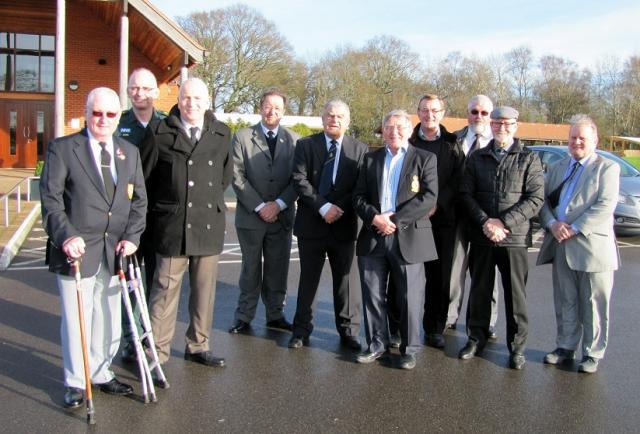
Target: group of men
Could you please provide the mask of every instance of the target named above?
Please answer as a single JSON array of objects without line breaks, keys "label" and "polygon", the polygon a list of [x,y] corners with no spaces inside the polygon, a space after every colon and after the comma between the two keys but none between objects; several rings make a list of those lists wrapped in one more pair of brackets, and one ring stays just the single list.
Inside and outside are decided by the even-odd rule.
[{"label": "group of men", "polygon": [[[288,99],[276,89],[265,91],[259,102],[261,122],[234,134],[211,113],[207,84],[194,77],[181,84],[177,103],[167,115],[153,109],[159,92],[155,76],[145,68],[133,71],[128,88],[132,109],[121,114],[118,94],[107,88],[95,88],[87,97],[85,130],[50,143],[41,180],[43,223],[49,236],[47,261],[56,274],[61,297],[63,358],[65,371],[64,407],[75,408],[83,402],[84,378],[75,293],[69,261],[80,260],[91,382],[108,394],[130,394],[132,387],[117,380],[109,366],[117,353],[123,325],[123,361],[135,360],[129,323],[121,323],[120,290],[115,275],[116,256],[136,253],[144,260],[151,321],[160,363],[168,361],[176,323],[179,297],[184,273],[189,269],[189,318],[184,359],[209,366],[224,366],[226,361],[209,351],[218,261],[223,245],[225,226],[224,190],[232,183],[237,199],[235,225],[242,253],[238,303],[229,333],[249,333],[260,297],[265,305],[267,327],[292,332],[288,347],[296,349],[309,345],[319,283],[326,257],[331,267],[335,323],[342,345],[356,352],[355,361],[364,365],[385,357],[395,368],[414,369],[423,329],[427,346],[445,348],[444,330],[455,327],[460,313],[468,262],[471,281],[466,323],[469,339],[459,355],[462,360],[478,356],[494,332],[499,270],[504,294],[510,367],[522,370],[528,325],[526,305],[527,247],[531,245],[531,219],[538,214],[547,232],[538,263],[553,262],[554,296],[558,326],[557,349],[545,356],[545,363],[557,364],[572,360],[581,339],[583,358],[578,370],[594,373],[606,347],[609,297],[618,260],[611,220],[617,195],[618,168],[595,154],[598,132],[592,120],[583,116],[572,123],[569,144],[570,158],[550,169],[545,181],[539,158],[516,139],[518,112],[509,106],[494,109],[489,97],[475,96],[468,102],[468,126],[454,135],[442,125],[446,102],[436,95],[424,95],[418,102],[419,124],[414,128],[408,112],[394,109],[384,117],[381,130],[384,146],[371,152],[366,145],[346,135],[350,122],[349,105],[338,99],[328,101],[322,109],[323,131],[303,138],[280,124]],[[300,276],[293,324],[284,317],[292,235],[297,237],[300,261]],[[358,339],[364,323],[366,345]],[[594,252],[608,251],[606,261]],[[400,356],[393,356],[389,348],[399,348]]]}]

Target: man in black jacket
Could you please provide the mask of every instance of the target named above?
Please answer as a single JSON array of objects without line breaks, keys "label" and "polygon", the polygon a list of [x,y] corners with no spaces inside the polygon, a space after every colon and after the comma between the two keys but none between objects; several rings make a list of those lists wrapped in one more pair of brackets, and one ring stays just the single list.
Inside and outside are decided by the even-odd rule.
[{"label": "man in black jacket", "polygon": [[209,366],[224,366],[224,359],[213,356],[209,350],[209,337],[212,321],[216,282],[218,258],[223,248],[226,208],[223,195],[232,178],[233,164],[231,153],[231,136],[229,128],[215,118],[209,107],[208,89],[202,79],[190,78],[182,84],[177,105],[173,107],[168,117],[160,121],[153,121],[149,126],[141,147],[144,174],[149,194],[149,223],[152,228],[157,265],[150,297],[150,316],[160,362],[166,362],[170,354],[170,345],[174,334],[183,274],[188,267],[191,290],[189,301],[190,322],[186,334],[185,359]]},{"label": "man in black jacket", "polygon": [[[363,224],[358,237],[357,251],[365,312],[367,349],[356,357],[357,363],[368,364],[388,354],[387,349],[390,340],[387,318],[388,300],[393,296],[395,305],[399,308],[401,342],[400,347],[401,358],[397,366],[402,369],[413,369],[416,365],[416,355],[422,347],[420,340],[420,324],[422,317],[425,284],[424,263],[436,259],[437,255],[428,213],[436,204],[438,186],[436,158],[434,154],[412,147],[408,141],[412,127],[410,118],[404,110],[394,110],[385,116],[383,123],[384,147],[366,154],[353,197],[354,207]],[[387,291],[387,281],[392,281],[396,292],[390,297]]]},{"label": "man in black jacket", "polygon": [[426,94],[420,100],[418,106],[418,115],[420,122],[414,129],[409,141],[415,147],[434,153],[437,158],[438,188],[437,205],[428,212],[432,225],[438,259],[424,263],[426,276],[425,309],[423,322],[426,344],[436,348],[444,348],[445,342],[443,335],[448,314],[451,267],[453,259],[453,249],[455,238],[455,200],[462,172],[464,156],[456,143],[456,135],[448,132],[441,122],[445,114],[444,101],[436,95]]},{"label": "man in black jacket", "polygon": [[491,125],[493,139],[488,146],[473,153],[467,161],[460,191],[462,204],[469,216],[471,249],[469,260],[470,264],[471,286],[468,310],[468,341],[459,354],[460,359],[470,359],[481,352],[488,338],[492,296],[496,265],[501,273],[504,292],[507,329],[507,345],[510,352],[509,365],[512,369],[523,369],[525,362],[524,352],[528,331],[525,286],[528,272],[527,247],[531,245],[530,221],[538,212],[544,202],[544,183],[542,167],[537,155],[524,147],[514,136],[517,129],[518,112],[510,107],[497,107],[491,114]]}]

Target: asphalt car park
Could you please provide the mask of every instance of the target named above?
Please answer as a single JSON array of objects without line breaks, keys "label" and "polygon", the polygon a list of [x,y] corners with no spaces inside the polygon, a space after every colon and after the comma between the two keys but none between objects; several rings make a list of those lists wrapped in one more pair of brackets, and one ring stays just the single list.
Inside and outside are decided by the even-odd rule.
[{"label": "asphalt car park", "polygon": [[[114,369],[120,378],[134,385],[137,395],[126,398],[94,393],[97,424],[88,431],[83,408],[71,413],[62,409],[63,382],[60,350],[58,297],[53,278],[43,264],[45,233],[36,225],[10,268],[0,276],[0,432],[23,433],[46,432],[165,433],[176,432],[267,433],[508,432],[637,432],[640,420],[637,392],[640,388],[637,362],[640,358],[640,343],[635,323],[640,307],[639,289],[640,237],[619,238],[622,267],[617,273],[612,302],[609,348],[597,374],[577,374],[576,365],[559,368],[543,365],[542,356],[555,347],[555,321],[552,302],[550,266],[534,266],[541,234],[529,254],[528,298],[530,331],[526,353],[528,363],[521,373],[509,369],[505,335],[504,310],[499,311],[498,340],[489,345],[482,356],[464,363],[456,358],[466,339],[463,324],[446,334],[445,351],[425,347],[413,372],[393,369],[380,362],[365,366],[353,363],[353,352],[341,347],[333,322],[329,271],[325,270],[322,278],[310,346],[295,351],[286,347],[290,334],[267,329],[262,305],[248,334],[231,335],[226,331],[232,322],[237,296],[241,257],[230,212],[228,218],[226,244],[220,262],[211,345],[215,354],[226,357],[228,366],[222,369],[205,367],[182,360],[186,327],[188,284],[184,284],[172,357],[164,368],[172,388],[158,391],[158,403],[143,404],[139,398],[140,388],[136,367],[115,360]],[[287,319],[292,319],[295,309],[299,264],[294,241],[288,284]]]}]

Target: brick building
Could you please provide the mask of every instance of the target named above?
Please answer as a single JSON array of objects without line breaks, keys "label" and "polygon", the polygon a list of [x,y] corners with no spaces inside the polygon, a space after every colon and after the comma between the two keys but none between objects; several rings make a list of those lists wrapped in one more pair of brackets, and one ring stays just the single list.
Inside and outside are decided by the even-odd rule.
[{"label": "brick building", "polygon": [[0,167],[35,167],[37,161],[43,159],[48,141],[55,137],[76,131],[84,125],[84,105],[88,91],[99,86],[106,86],[118,91],[126,108],[126,83],[129,72],[138,67],[149,68],[158,79],[161,94],[156,106],[167,111],[177,100],[178,84],[188,68],[202,60],[203,48],[147,0],[0,0]]}]

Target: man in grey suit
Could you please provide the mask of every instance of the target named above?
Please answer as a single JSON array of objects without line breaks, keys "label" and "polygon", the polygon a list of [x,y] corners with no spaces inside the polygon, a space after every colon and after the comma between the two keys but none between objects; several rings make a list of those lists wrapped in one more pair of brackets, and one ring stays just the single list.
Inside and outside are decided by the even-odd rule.
[{"label": "man in grey suit", "polygon": [[544,240],[538,256],[537,265],[553,263],[552,271],[557,328],[556,349],[545,356],[544,363],[556,365],[572,361],[581,339],[583,357],[578,367],[579,372],[595,373],[606,349],[608,334],[609,304],[613,283],[614,272],[618,267],[618,255],[613,226],[613,214],[618,196],[620,168],[617,164],[595,153],[598,140],[597,128],[592,119],[584,115],[578,115],[571,120],[568,147],[571,158],[563,159],[551,167],[546,177],[545,188],[547,196],[539,217],[546,230]]},{"label": "man in grey suit", "polygon": [[80,265],[83,306],[91,382],[98,385],[103,392],[119,395],[126,395],[132,392],[131,386],[118,381],[109,367],[118,350],[121,331],[120,288],[115,275],[116,253],[130,255],[135,252],[144,228],[147,202],[140,157],[137,148],[126,141],[113,136],[120,116],[120,102],[117,94],[109,88],[96,88],[88,94],[86,108],[87,130],[54,140],[49,144],[40,184],[41,194],[43,225],[49,237],[47,245],[47,261],[50,271],[56,273],[61,303],[61,341],[66,391],[64,397],[64,407],[77,409],[83,401],[85,382],[75,280],[68,260],[81,260]]},{"label": "man in grey suit", "polygon": [[409,144],[412,128],[410,117],[404,110],[394,110],[385,116],[383,123],[384,147],[366,154],[353,197],[354,208],[363,222],[357,244],[357,252],[362,286],[367,344],[367,350],[357,356],[356,361],[364,364],[373,362],[386,354],[390,336],[387,317],[387,281],[393,281],[395,305],[400,311],[401,358],[398,367],[402,369],[413,369],[416,364],[415,354],[421,349],[420,331],[422,324],[425,289],[425,262],[437,259],[436,248],[428,214],[436,205],[438,189],[437,159],[435,154],[415,147]]},{"label": "man in grey suit", "polygon": [[273,88],[263,94],[260,101],[261,122],[251,127],[238,130],[232,141],[234,165],[233,187],[237,197],[235,224],[242,255],[242,264],[239,282],[240,293],[235,314],[235,320],[228,332],[235,333],[247,331],[256,311],[258,299],[261,295],[266,309],[267,327],[291,331],[291,325],[283,315],[286,293],[296,195],[292,182],[295,142],[300,138],[297,134],[281,126],[280,122],[284,114],[287,100],[286,96]]}]

